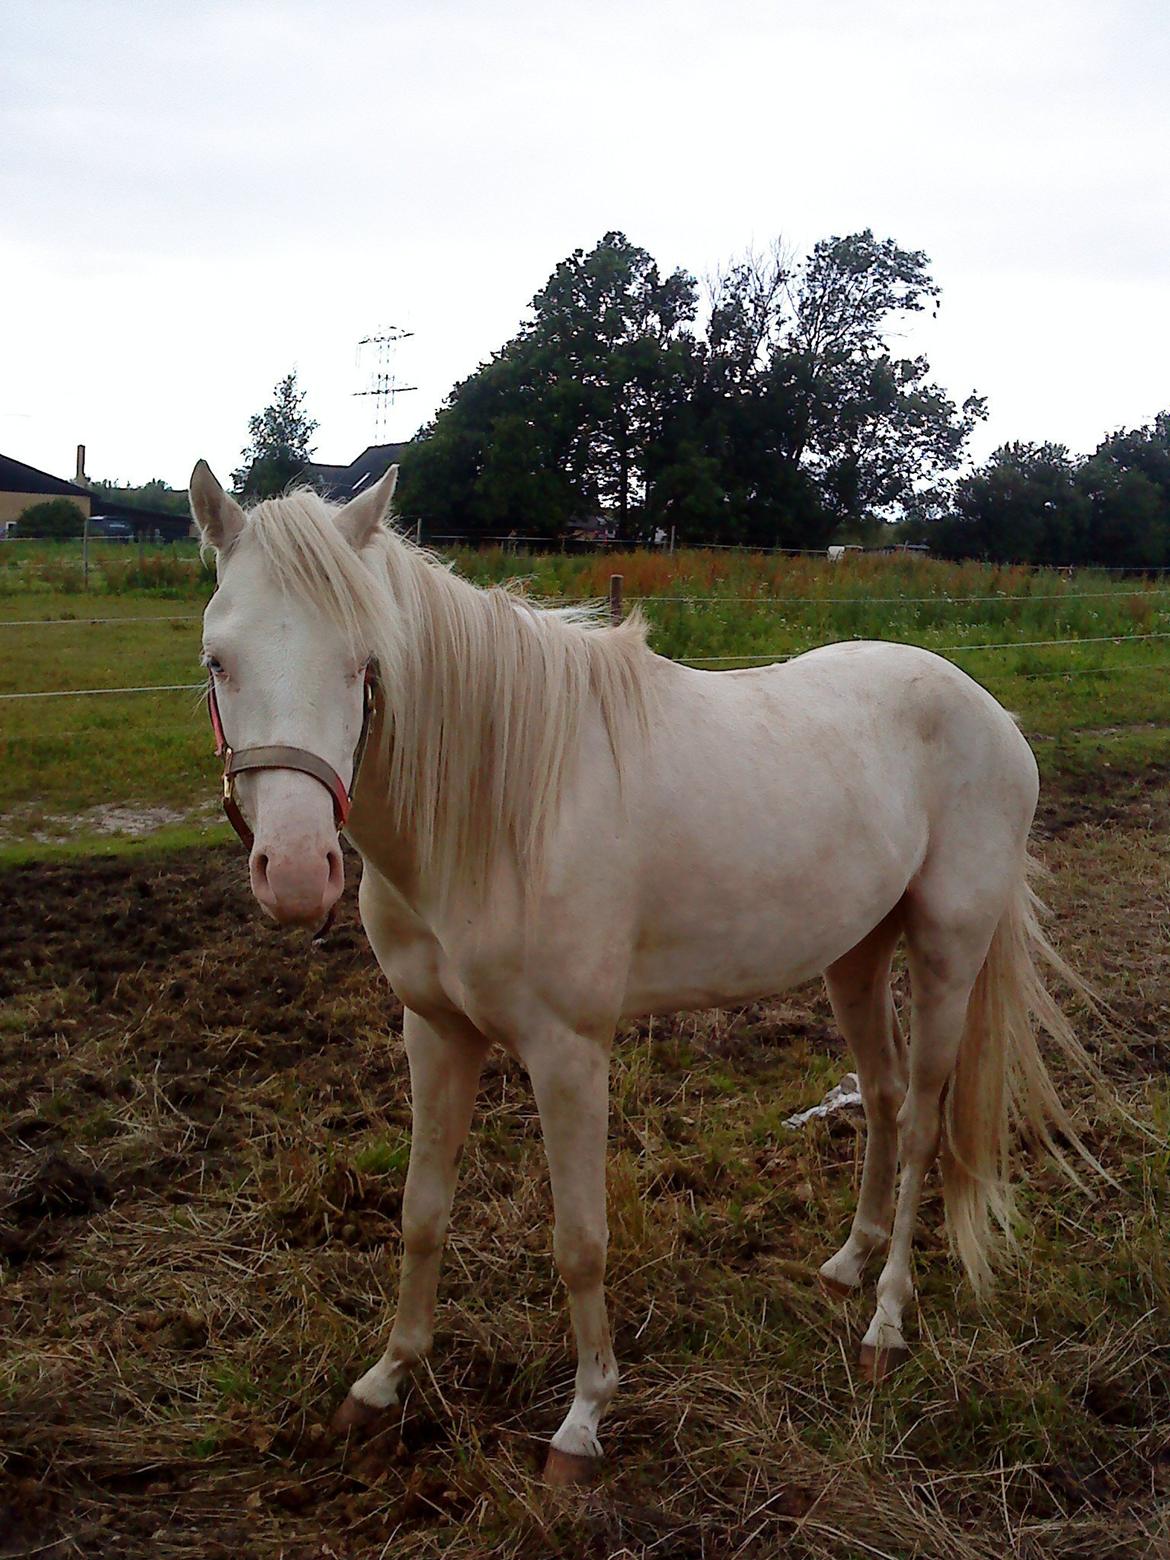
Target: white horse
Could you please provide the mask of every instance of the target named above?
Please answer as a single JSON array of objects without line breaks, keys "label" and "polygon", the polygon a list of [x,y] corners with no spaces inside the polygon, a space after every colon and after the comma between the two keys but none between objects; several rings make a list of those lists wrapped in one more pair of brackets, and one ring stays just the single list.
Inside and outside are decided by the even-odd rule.
[{"label": "white horse", "polygon": [[[860,1360],[873,1379],[904,1356],[903,1317],[912,1296],[910,1251],[924,1175],[941,1148],[948,1229],[974,1283],[987,1280],[993,1225],[1010,1219],[1009,1159],[1016,1125],[1080,1145],[1040,1058],[1035,1023],[1073,1060],[1085,1055],[1037,973],[1038,956],[1064,968],[1039,931],[1026,850],[1038,789],[1036,762],[1012,719],[988,693],[943,658],[889,642],[837,644],[767,668],[708,674],[652,655],[637,621],[615,628],[464,583],[385,525],[397,472],[338,510],[306,491],[240,510],[201,461],[190,482],[193,512],[218,561],[218,588],[205,613],[205,652],[228,743],[315,755],[349,787],[362,723],[364,669],[376,663],[379,690],[346,828],[363,859],[360,914],[378,963],[404,1005],[414,1127],[402,1212],[403,1253],[397,1313],[384,1356],[354,1383],[336,1421],[348,1430],[396,1403],[406,1373],[430,1350],[440,1260],[460,1158],[487,1049],[498,1043],[527,1067],[539,1108],[555,1204],[554,1256],[569,1296],[578,1360],[573,1404],[552,1442],[545,1474],[556,1483],[587,1477],[599,1453],[598,1424],[619,1383],[605,1309],[607,1073],[615,1026],[633,1016],[745,1003],[823,974],[837,1021],[856,1059],[869,1131],[858,1205],[849,1238],[819,1271],[830,1293],[855,1291],[870,1259],[885,1254]],[[279,923],[317,924],[343,890],[337,810],[322,772],[270,766],[240,774],[238,798],[255,834],[249,864],[254,895]],[[890,990],[891,959],[904,938],[912,982],[911,1043],[903,1043]]]}]

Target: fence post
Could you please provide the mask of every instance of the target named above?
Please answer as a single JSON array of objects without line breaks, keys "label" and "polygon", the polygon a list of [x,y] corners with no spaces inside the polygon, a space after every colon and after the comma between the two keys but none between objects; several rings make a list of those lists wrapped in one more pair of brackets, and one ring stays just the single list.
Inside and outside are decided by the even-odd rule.
[{"label": "fence post", "polygon": [[421,517],[416,520],[415,535],[415,542],[416,546],[422,547],[422,519]]},{"label": "fence post", "polygon": [[84,516],[83,521],[83,588],[88,591],[89,579],[89,516]]},{"label": "fence post", "polygon": [[676,534],[676,527],[672,523],[670,530],[669,548],[669,552],[672,556],[675,552]]},{"label": "fence post", "polygon": [[623,576],[619,573],[610,575],[609,592],[609,610],[611,625],[615,627],[622,623],[623,611]]},{"label": "fence post", "polygon": [[141,528],[137,533],[138,563],[139,583],[141,583],[143,574],[144,564],[144,534]]}]

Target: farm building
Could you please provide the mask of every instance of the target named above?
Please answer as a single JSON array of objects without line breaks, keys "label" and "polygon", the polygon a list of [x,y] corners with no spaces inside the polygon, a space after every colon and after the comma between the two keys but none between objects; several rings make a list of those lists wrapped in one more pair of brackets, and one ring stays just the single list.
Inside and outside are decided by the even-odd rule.
[{"label": "farm building", "polygon": [[406,447],[404,443],[369,446],[347,466],[318,463],[311,463],[305,467],[304,476],[329,501],[341,503],[348,501],[383,476],[390,466],[399,460]]},{"label": "farm building", "polygon": [[67,498],[74,502],[84,517],[93,513],[93,494],[84,486],[57,477],[4,455],[0,455],[0,525],[17,520],[23,511],[33,505],[61,497]]},{"label": "farm building", "polygon": [[[106,492],[92,490],[85,475],[85,445],[78,445],[75,479],[67,481],[6,456],[0,455],[0,528],[8,529],[29,506],[65,497],[77,506],[80,516],[100,522],[118,522],[117,527],[109,528],[110,534],[129,534],[120,527],[128,526],[133,534],[159,541],[174,542],[193,534],[189,517],[130,505],[118,501]],[[102,532],[103,526],[96,523],[91,534]]]}]

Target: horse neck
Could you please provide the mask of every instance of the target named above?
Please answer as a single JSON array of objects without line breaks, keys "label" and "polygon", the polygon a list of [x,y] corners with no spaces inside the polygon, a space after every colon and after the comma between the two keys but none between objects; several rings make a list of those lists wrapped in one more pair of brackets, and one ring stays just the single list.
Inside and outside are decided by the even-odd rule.
[{"label": "horse neck", "polygon": [[384,741],[385,710],[379,707],[372,718],[367,744],[360,771],[360,784],[356,784],[347,833],[365,862],[372,866],[412,904],[421,899],[423,886],[420,854],[411,835],[398,827],[389,796],[389,757]]}]

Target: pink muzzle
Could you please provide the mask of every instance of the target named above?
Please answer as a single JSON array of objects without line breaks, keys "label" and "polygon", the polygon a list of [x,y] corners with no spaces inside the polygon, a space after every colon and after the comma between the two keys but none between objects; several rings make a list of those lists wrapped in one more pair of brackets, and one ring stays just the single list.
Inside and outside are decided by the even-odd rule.
[{"label": "pink muzzle", "polygon": [[265,851],[254,851],[255,836],[239,805],[235,792],[235,776],[249,771],[280,770],[304,773],[319,782],[330,794],[337,834],[346,826],[375,703],[376,674],[372,664],[366,668],[363,696],[363,720],[354,756],[352,785],[348,790],[336,771],[324,759],[300,747],[278,744],[233,750],[225,736],[213,678],[209,678],[207,701],[217,757],[223,757],[223,807],[230,824],[249,851],[253,892],[263,907],[280,922],[295,924],[314,924],[324,910],[326,918],[317,935],[322,936],[332,923],[335,903],[345,882],[340,848],[332,846],[320,860],[293,859],[284,851],[278,860]]}]

